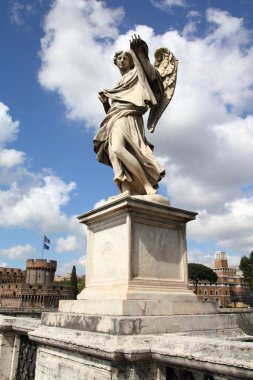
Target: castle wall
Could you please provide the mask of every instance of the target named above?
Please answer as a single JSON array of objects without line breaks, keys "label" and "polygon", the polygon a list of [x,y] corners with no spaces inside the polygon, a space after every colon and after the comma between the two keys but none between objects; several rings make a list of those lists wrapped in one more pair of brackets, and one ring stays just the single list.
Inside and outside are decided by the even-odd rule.
[{"label": "castle wall", "polygon": [[17,309],[15,308],[32,309],[54,309],[58,308],[59,302],[61,300],[74,299],[73,288],[70,286],[64,286],[52,284],[50,285],[28,284],[1,284],[0,287],[0,306],[3,308],[10,308]]},{"label": "castle wall", "polygon": [[57,262],[53,260],[48,261],[43,259],[36,259],[38,260],[28,259],[26,265],[26,271],[22,271],[21,269],[7,268],[0,268],[0,307],[3,309],[19,309],[30,310],[39,309],[48,310],[57,309],[60,300],[74,299],[73,288],[69,286],[54,285],[54,275],[56,270]]},{"label": "castle wall", "polygon": [[25,280],[26,272],[20,269],[14,268],[12,268],[0,267],[0,283],[13,283],[13,282],[17,283],[21,282],[25,282]]},{"label": "castle wall", "polygon": [[28,259],[26,265],[26,273],[27,271],[26,279],[26,283],[33,284],[50,284],[54,282],[54,275],[56,270],[57,264],[57,262],[53,260],[48,261],[43,259],[38,259],[34,260],[32,259]]}]

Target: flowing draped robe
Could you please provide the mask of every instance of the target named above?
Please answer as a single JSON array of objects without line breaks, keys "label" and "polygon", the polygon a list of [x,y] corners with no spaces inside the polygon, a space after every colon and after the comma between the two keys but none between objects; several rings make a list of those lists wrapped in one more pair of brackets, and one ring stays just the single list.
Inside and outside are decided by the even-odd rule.
[{"label": "flowing draped robe", "polygon": [[[158,188],[158,183],[166,173],[152,153],[153,146],[146,140],[142,115],[150,108],[157,103],[141,65],[135,54],[131,51],[134,61],[135,67],[123,76],[115,88],[104,90],[104,94],[112,100],[112,105],[101,124],[98,132],[94,138],[94,148],[99,162],[112,166],[115,175],[114,180],[121,192],[121,182],[127,181],[131,190],[131,194],[144,194],[146,193],[142,183],[127,169],[123,163],[111,149],[111,143],[112,132],[116,127],[119,133],[121,133],[126,143],[125,147],[139,162],[148,180],[154,188]],[[121,122],[117,123],[120,118]]]}]

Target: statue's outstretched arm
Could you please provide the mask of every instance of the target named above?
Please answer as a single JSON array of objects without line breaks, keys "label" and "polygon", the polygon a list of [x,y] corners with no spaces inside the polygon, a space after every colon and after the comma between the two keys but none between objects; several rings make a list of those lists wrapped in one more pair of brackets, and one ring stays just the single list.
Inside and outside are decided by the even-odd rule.
[{"label": "statue's outstretched arm", "polygon": [[153,66],[150,62],[148,54],[148,46],[145,41],[142,40],[139,35],[133,35],[130,41],[130,48],[133,50],[141,64],[147,78],[150,83],[151,81],[151,83],[156,79],[157,75],[155,70]]}]

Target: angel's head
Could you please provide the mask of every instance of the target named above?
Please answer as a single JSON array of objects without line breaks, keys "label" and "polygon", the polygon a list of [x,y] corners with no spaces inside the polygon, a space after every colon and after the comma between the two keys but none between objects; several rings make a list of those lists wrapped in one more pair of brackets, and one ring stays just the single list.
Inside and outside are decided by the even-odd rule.
[{"label": "angel's head", "polygon": [[163,61],[164,57],[165,54],[169,55],[170,53],[170,52],[167,48],[161,47],[162,48],[158,48],[155,52],[154,55],[155,59],[154,66],[157,67],[159,66],[162,61]]},{"label": "angel's head", "polygon": [[134,68],[134,64],[132,56],[130,53],[131,52],[117,51],[114,56],[113,60],[114,64],[118,67],[121,73],[125,73]]}]

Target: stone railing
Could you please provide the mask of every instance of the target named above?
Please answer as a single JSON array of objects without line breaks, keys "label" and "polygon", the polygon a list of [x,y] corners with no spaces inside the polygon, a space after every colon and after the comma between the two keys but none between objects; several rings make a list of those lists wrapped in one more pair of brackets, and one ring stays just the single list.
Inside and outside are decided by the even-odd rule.
[{"label": "stone railing", "polygon": [[[249,333],[249,326],[253,326],[253,313],[229,314],[223,314],[221,319],[217,316],[182,316],[139,318],[134,329],[130,327],[131,321],[128,317],[90,316],[59,313],[44,313],[41,320],[22,317],[18,318],[0,315],[0,379],[32,380],[53,379],[67,380],[71,379],[80,380],[87,379],[104,380],[221,380],[252,379],[253,369],[253,337]],[[167,333],[161,333],[152,331],[159,325],[168,324]],[[177,325],[188,325],[186,332],[177,332]]]},{"label": "stone railing", "polygon": [[40,324],[40,319],[26,318],[18,318],[0,315],[0,379],[18,379],[22,380],[29,379],[34,379],[35,377],[36,355],[37,345],[29,339],[28,335],[29,331],[35,330]]}]

